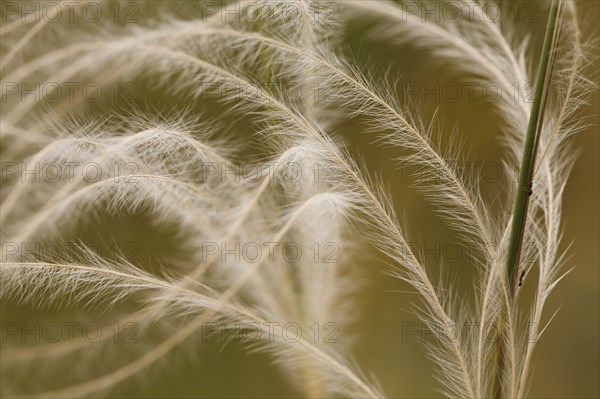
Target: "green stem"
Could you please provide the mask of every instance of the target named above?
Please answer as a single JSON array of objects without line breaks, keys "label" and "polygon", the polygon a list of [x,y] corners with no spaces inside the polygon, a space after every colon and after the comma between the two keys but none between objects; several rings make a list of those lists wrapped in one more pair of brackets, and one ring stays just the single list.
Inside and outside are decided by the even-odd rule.
[{"label": "green stem", "polygon": [[543,109],[542,105],[549,83],[548,73],[558,23],[558,16],[561,0],[552,0],[550,12],[541,59],[536,81],[533,103],[528,126],[520,172],[517,193],[513,215],[507,260],[507,277],[511,295],[514,296],[524,233],[526,225],[529,201],[533,184],[532,180],[539,138],[540,127],[542,123]]},{"label": "green stem", "polygon": [[534,96],[524,147],[515,202],[508,249],[506,269],[509,293],[509,299],[499,320],[498,326],[497,349],[495,361],[497,369],[492,392],[495,399],[510,395],[510,392],[504,392],[503,385],[503,375],[508,366],[506,346],[508,344],[506,332],[507,325],[504,321],[507,316],[506,312],[511,312],[516,291],[520,259],[530,197],[533,189],[533,176],[537,151],[546,103],[549,91],[556,46],[558,42],[560,20],[559,13],[562,0],[552,0],[540,63],[537,75]]}]

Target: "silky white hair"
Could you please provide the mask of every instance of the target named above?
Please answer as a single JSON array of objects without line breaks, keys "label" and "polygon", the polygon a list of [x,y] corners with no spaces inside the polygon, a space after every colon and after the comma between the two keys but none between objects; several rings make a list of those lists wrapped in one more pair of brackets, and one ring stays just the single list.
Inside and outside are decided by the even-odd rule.
[{"label": "silky white hair", "polygon": [[[593,85],[584,76],[589,45],[582,42],[575,6],[570,1],[563,11],[561,39],[553,71],[551,99],[545,111],[524,246],[529,262],[523,264],[523,276],[536,268],[536,293],[528,313],[514,307],[505,315],[502,310],[510,297],[504,269],[513,204],[492,208],[481,195],[477,177],[460,171],[450,160],[459,158],[459,144],[446,149],[432,140],[432,122],[398,99],[393,79],[377,79],[342,54],[344,27],[355,21],[376,21],[364,34],[385,44],[412,46],[466,78],[497,83],[505,95],[494,106],[502,122],[506,169],[518,169],[532,105],[524,101],[511,101],[514,82],[521,91],[534,76],[529,44],[509,21],[486,18],[486,2],[452,2],[456,8],[475,7],[476,11],[451,22],[420,19],[393,1],[340,1],[326,4],[340,11],[337,21],[324,17],[322,1],[240,1],[234,10],[265,3],[262,18],[223,19],[223,12],[186,18],[176,13],[136,25],[74,21],[71,26],[31,17],[11,20],[0,28],[3,109],[1,127],[3,157],[12,165],[75,165],[68,176],[27,180],[3,169],[1,298],[12,306],[86,310],[108,307],[119,317],[119,332],[129,323],[138,323],[144,331],[144,345],[105,353],[115,360],[109,367],[73,374],[69,386],[41,378],[26,388],[17,377],[82,356],[98,356],[97,346],[110,346],[110,335],[93,346],[80,335],[71,342],[26,346],[11,342],[2,345],[2,394],[55,397],[79,397],[105,393],[127,379],[140,376],[186,341],[192,346],[202,326],[209,322],[254,323],[268,339],[248,340],[248,350],[267,351],[289,380],[308,396],[383,397],[382,389],[351,360],[351,346],[311,341],[311,324],[346,326],[361,319],[356,310],[366,270],[357,270],[355,260],[363,246],[375,246],[394,262],[390,273],[412,285],[422,300],[418,313],[436,338],[427,347],[438,369],[439,390],[449,397],[478,398],[491,396],[498,339],[506,341],[508,365],[501,380],[508,397],[527,396],[535,346],[545,329],[544,306],[551,291],[564,276],[565,253],[560,252],[562,194],[575,157],[567,139],[585,125],[572,117]],[[410,243],[384,182],[345,148],[344,136],[330,127],[360,117],[368,122],[363,130],[378,143],[403,150],[402,162],[421,167],[425,175],[418,185],[459,239],[477,248],[478,274],[473,304],[449,284],[431,277],[440,274]],[[70,253],[22,253],[27,244],[62,242],[82,224],[91,224],[103,214],[116,216],[142,214],[157,228],[165,228],[187,256],[170,258],[153,273],[121,254],[106,258],[81,241]],[[118,82],[147,81],[167,98],[184,98],[191,106],[163,113],[152,107],[122,107],[119,99],[102,98],[96,115],[83,97],[53,102],[54,86],[86,81],[105,89]],[[305,254],[293,262],[264,249],[258,261],[223,256],[228,247],[256,248],[258,243],[294,244]],[[38,83],[51,88],[41,96],[13,96],[13,88]],[[292,322],[300,328],[299,340],[290,344],[282,325]],[[242,166],[251,163],[259,178],[243,177]],[[91,163],[101,172],[92,182],[85,178]],[[497,338],[497,331],[486,326],[504,324],[508,336]],[[516,182],[507,180],[507,198],[514,198]],[[207,116],[216,101],[221,118]],[[478,326],[468,333],[455,327],[468,324]],[[330,245],[313,252],[313,243]]]}]

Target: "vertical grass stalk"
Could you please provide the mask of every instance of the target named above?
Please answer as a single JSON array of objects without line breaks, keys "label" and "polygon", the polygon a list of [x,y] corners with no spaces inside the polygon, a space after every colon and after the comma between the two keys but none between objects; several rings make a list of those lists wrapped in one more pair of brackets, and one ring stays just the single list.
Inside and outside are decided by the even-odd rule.
[{"label": "vertical grass stalk", "polygon": [[514,296],[524,233],[526,224],[529,201],[533,188],[533,175],[537,149],[543,120],[543,106],[550,84],[550,64],[558,40],[556,36],[560,20],[558,17],[561,0],[552,0],[550,12],[539,69],[537,75],[533,102],[527,131],[520,171],[511,229],[507,260],[507,277],[511,296]]},{"label": "vertical grass stalk", "polygon": [[[504,312],[511,312],[513,307],[519,273],[519,266],[530,198],[533,191],[533,176],[535,165],[537,149],[540,139],[545,107],[551,84],[552,67],[554,60],[560,32],[560,20],[559,13],[563,0],[552,0],[541,57],[536,79],[534,96],[523,151],[510,235],[506,266],[506,276],[508,283],[509,302]],[[493,394],[495,398],[508,397],[509,392],[503,392],[503,378],[507,365],[505,344],[507,346],[504,318],[508,315],[504,313],[501,317],[498,324],[498,341],[496,358],[497,372],[493,388]]]}]

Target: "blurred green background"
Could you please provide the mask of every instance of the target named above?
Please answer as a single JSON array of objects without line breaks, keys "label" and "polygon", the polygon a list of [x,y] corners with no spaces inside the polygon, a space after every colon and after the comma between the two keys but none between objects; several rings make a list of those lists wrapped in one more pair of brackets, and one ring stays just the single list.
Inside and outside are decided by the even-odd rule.
[{"label": "blurred green background", "polygon": [[[571,244],[568,266],[576,268],[556,289],[547,307],[546,318],[557,308],[562,308],[536,348],[534,377],[531,398],[596,398],[600,396],[599,380],[600,370],[599,224],[600,194],[599,114],[600,96],[596,90],[577,116],[590,126],[573,139],[574,147],[581,151],[567,187],[564,199],[564,248]],[[352,339],[356,342],[352,352],[361,370],[378,380],[384,392],[391,398],[420,398],[439,397],[431,363],[419,338],[406,332],[420,323],[411,312],[412,304],[420,302],[406,285],[387,275],[387,260],[375,253],[365,253],[355,262],[364,272],[367,283],[356,299],[356,322],[350,331],[340,331],[340,341]],[[182,347],[150,371],[150,378],[120,383],[114,397],[289,397],[301,397],[301,391],[289,386],[266,355],[247,353],[243,346],[232,343],[224,347],[216,341],[198,344],[196,353],[190,353],[191,346]],[[371,171],[380,171],[391,190],[399,215],[405,215],[411,236],[423,243],[438,243],[438,249],[452,251],[459,242],[414,187],[415,181],[398,175],[392,160],[399,153],[371,143],[372,136],[358,133],[356,124],[349,123],[336,127],[348,144],[351,152],[363,156]],[[498,165],[502,156],[497,116],[490,105],[480,101],[471,102],[463,98],[458,103],[446,103],[416,96],[411,98],[412,106],[421,113],[426,123],[439,107],[439,140],[445,143],[455,126],[466,150],[463,157],[482,167]],[[349,51],[363,68],[376,65],[379,72],[388,66],[404,82],[425,84],[454,82],[457,77],[441,65],[436,65],[429,60],[430,55],[413,49],[409,45],[391,46],[385,42],[378,42],[363,33],[368,24],[350,24],[346,29]],[[466,294],[474,292],[473,278],[476,266],[462,257],[458,263],[439,258],[440,251],[425,257],[434,275],[442,259],[446,275]],[[145,247],[156,251],[169,240],[169,232],[149,233],[146,221],[134,218],[109,222],[122,238],[147,236]],[[599,1],[577,1],[586,40],[598,40]],[[545,25],[545,8],[541,5],[538,21],[525,26],[532,37],[531,48],[539,48]],[[483,195],[491,201],[497,191],[498,181],[482,181]],[[164,10],[184,15],[191,2],[174,2],[164,6]],[[172,105],[165,97],[145,97],[145,102]],[[143,15],[150,16],[153,3],[139,2]],[[599,67],[596,59],[588,70],[597,79]],[[532,50],[530,56],[537,61],[538,52]],[[598,56],[597,44],[592,55]],[[88,230],[95,231],[95,226],[86,226]]]}]

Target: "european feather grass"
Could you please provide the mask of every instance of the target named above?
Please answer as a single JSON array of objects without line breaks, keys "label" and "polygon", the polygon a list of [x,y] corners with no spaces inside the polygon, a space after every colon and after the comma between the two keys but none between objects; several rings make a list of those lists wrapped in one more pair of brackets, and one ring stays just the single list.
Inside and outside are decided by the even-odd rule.
[{"label": "european feather grass", "polygon": [[[323,264],[324,259],[303,258],[300,263],[224,261],[221,248],[206,257],[204,243],[292,242],[307,248],[312,241],[340,243],[346,252],[365,243],[347,233],[350,225],[362,226],[369,241],[395,262],[393,274],[412,285],[423,299],[420,315],[436,339],[428,348],[439,370],[440,390],[448,397],[474,398],[492,396],[496,379],[495,359],[498,339],[503,340],[506,361],[501,378],[504,397],[526,397],[535,342],[541,337],[544,304],[560,278],[561,198],[574,157],[569,155],[567,138],[582,127],[569,121],[591,85],[580,73],[586,62],[574,5],[568,2],[552,83],[553,92],[544,115],[535,185],[532,194],[523,250],[536,259],[523,272],[538,267],[537,293],[529,315],[515,308],[502,313],[512,294],[503,270],[512,213],[493,214],[481,196],[475,178],[452,167],[458,149],[443,149],[434,144],[428,124],[396,98],[391,81],[376,81],[334,51],[331,42],[338,40],[338,24],[327,25],[318,16],[318,1],[270,2],[269,23],[221,22],[210,16],[203,22],[163,18],[147,27],[99,29],[87,36],[63,37],[64,46],[19,64],[16,56],[30,47],[43,29],[61,30],[28,20],[25,36],[12,36],[18,29],[16,22],[3,25],[2,71],[6,82],[92,80],[101,87],[146,76],[154,77],[161,88],[199,102],[214,95],[213,88],[219,88],[221,106],[249,118],[264,147],[258,156],[260,167],[273,173],[256,181],[225,179],[203,173],[205,164],[234,169],[247,148],[219,123],[193,123],[190,111],[167,117],[125,116],[116,121],[78,123],[67,119],[84,101],[59,103],[49,112],[30,96],[3,107],[2,132],[16,158],[43,165],[69,162],[98,164],[104,175],[92,184],[81,177],[71,181],[12,182],[2,189],[3,244],[61,240],[75,222],[100,209],[114,215],[148,212],[156,225],[176,224],[181,245],[193,254],[174,271],[163,270],[158,277],[121,258],[107,260],[81,245],[73,259],[31,259],[3,251],[2,298],[18,305],[43,306],[139,303],[138,310],[125,312],[121,320],[148,323],[179,318],[182,327],[130,361],[67,386],[29,392],[9,385],[7,394],[80,397],[106,391],[124,380],[139,375],[198,332],[204,324],[216,320],[255,322],[295,321],[307,332],[312,322],[349,323],[358,286],[347,256],[334,265]],[[461,239],[478,249],[479,274],[476,306],[468,307],[459,296],[432,279],[432,269],[410,245],[387,191],[327,130],[340,116],[365,118],[369,125],[365,132],[382,144],[408,151],[400,162],[425,168],[420,188]],[[526,55],[529,44],[519,40],[509,24],[486,19],[483,2],[471,18],[435,23],[409,17],[400,3],[386,2],[338,2],[346,18],[376,18],[384,22],[368,33],[378,40],[427,49],[432,58],[483,82],[497,82],[506,94],[516,78],[520,98],[531,74]],[[380,390],[349,361],[348,348],[332,348],[303,339],[290,345],[278,329],[275,339],[253,345],[270,353],[282,370],[308,396],[381,397]],[[504,100],[495,106],[505,125],[506,165],[511,170],[519,164],[531,109],[527,102]],[[80,337],[76,343],[40,349],[3,347],[2,361],[23,367],[70,356],[91,346]],[[310,92],[292,101],[286,88],[315,86],[325,90],[337,114],[313,101]],[[133,173],[117,180],[109,171],[134,165]],[[300,169],[301,180],[290,182],[285,173],[292,166]],[[478,327],[474,337],[454,327],[470,323]],[[311,167],[316,164],[329,173],[315,181]],[[265,87],[264,71],[284,86]],[[530,322],[529,343],[518,331]],[[30,136],[36,137],[34,151],[28,151]],[[500,338],[489,324],[502,326]],[[511,199],[515,183],[507,182]],[[298,18],[285,18],[299,8]]]}]

